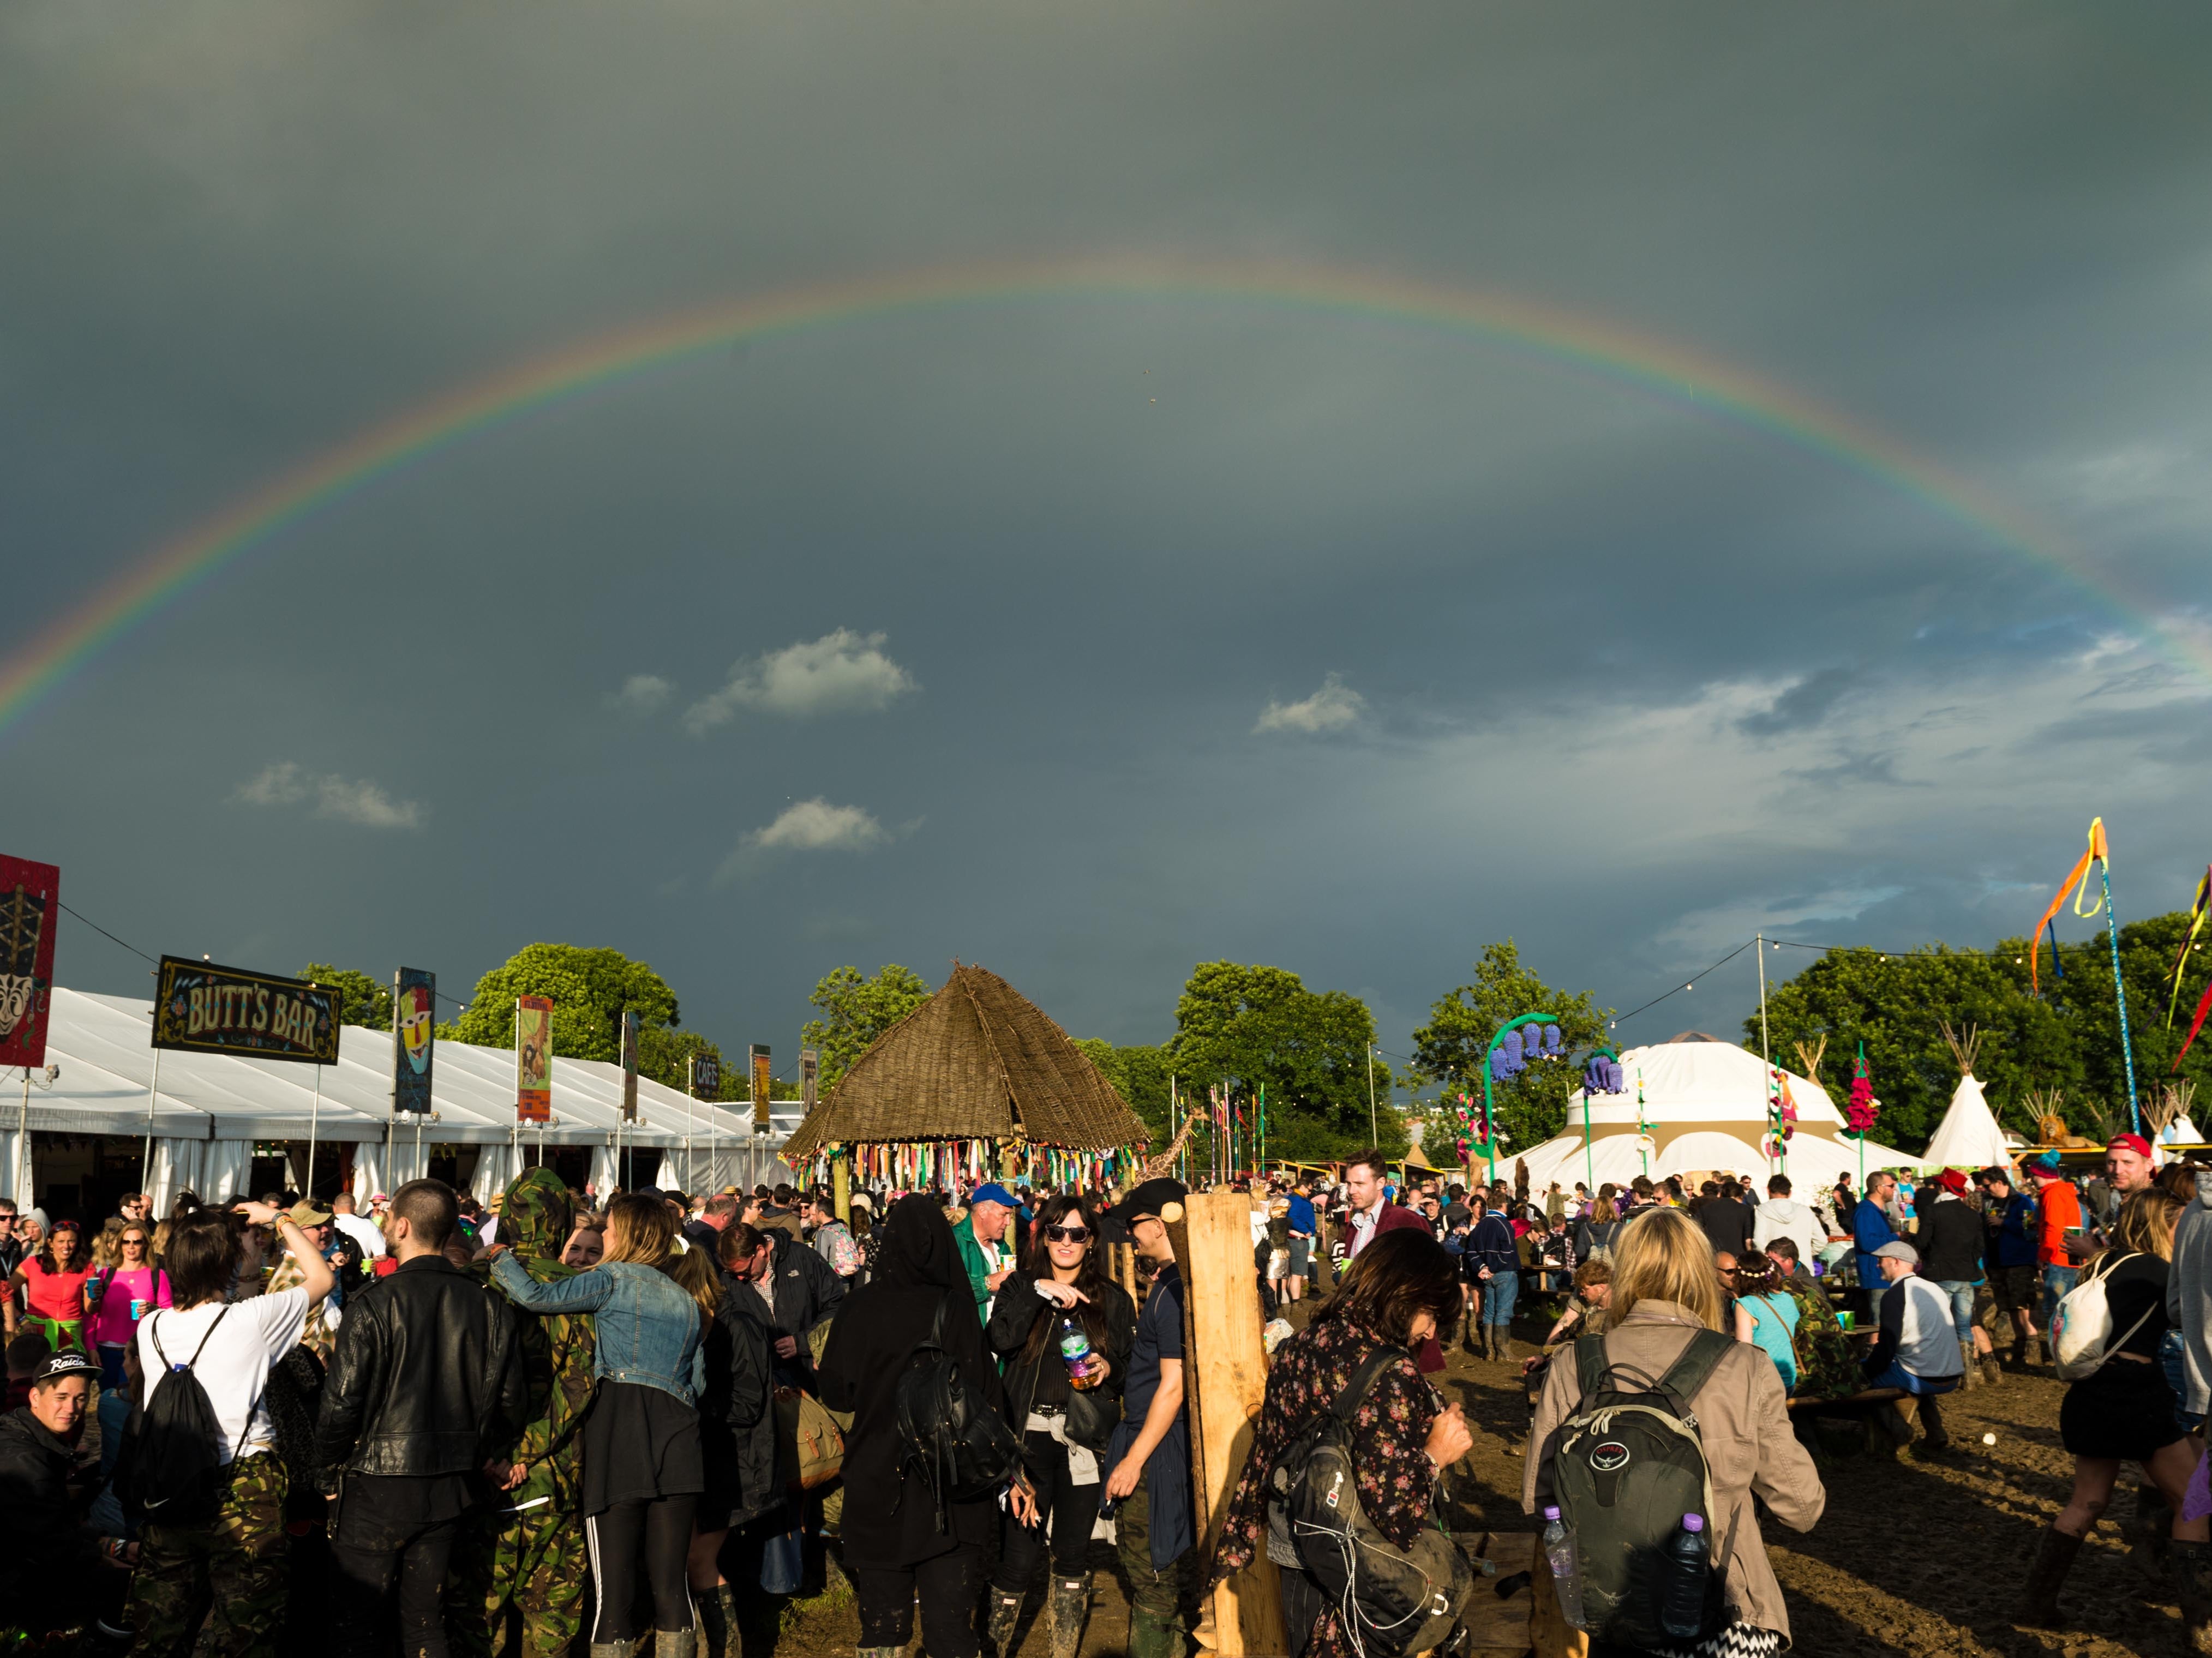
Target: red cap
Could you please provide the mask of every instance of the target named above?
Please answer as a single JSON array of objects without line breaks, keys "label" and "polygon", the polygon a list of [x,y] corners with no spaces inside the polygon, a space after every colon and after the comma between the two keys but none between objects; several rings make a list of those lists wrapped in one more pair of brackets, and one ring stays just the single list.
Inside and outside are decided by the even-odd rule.
[{"label": "red cap", "polygon": [[2132,1133],[2117,1135],[2107,1143],[2106,1150],[2128,1149],[2148,1162],[2153,1157],[2153,1150],[2149,1142],[2142,1136]]},{"label": "red cap", "polygon": [[1945,1169],[1939,1176],[1940,1183],[1943,1188],[1955,1195],[1963,1195],[1967,1187],[1967,1179],[1963,1172],[1952,1169]]}]

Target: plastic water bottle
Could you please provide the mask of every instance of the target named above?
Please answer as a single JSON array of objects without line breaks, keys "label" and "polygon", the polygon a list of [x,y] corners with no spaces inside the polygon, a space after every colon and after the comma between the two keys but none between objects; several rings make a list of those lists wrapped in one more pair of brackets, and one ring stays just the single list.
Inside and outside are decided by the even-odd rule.
[{"label": "plastic water bottle", "polygon": [[1574,1533],[1563,1522],[1559,1508],[1548,1506],[1543,1510],[1546,1522],[1540,1543],[1549,1569],[1563,1618],[1571,1627],[1583,1627],[1583,1612],[1577,1550]]},{"label": "plastic water bottle", "polygon": [[1681,1526],[1668,1546],[1668,1565],[1661,1611],[1661,1628],[1669,1637],[1693,1641],[1703,1634],[1709,1570],[1709,1544],[1702,1515],[1692,1513],[1684,1515]]},{"label": "plastic water bottle", "polygon": [[1062,1315],[1060,1339],[1060,1352],[1069,1369],[1071,1385],[1079,1389],[1086,1388],[1091,1384],[1085,1372],[1092,1351],[1087,1334],[1071,1313]]}]

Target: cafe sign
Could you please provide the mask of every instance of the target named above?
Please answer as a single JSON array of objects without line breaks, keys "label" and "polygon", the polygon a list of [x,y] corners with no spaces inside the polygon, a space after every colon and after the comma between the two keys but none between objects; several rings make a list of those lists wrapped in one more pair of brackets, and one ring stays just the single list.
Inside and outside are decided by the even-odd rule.
[{"label": "cafe sign", "polygon": [[342,998],[336,987],[319,987],[308,981],[214,965],[204,961],[165,956],[160,963],[152,1042],[154,1048],[331,1066],[337,1063]]}]

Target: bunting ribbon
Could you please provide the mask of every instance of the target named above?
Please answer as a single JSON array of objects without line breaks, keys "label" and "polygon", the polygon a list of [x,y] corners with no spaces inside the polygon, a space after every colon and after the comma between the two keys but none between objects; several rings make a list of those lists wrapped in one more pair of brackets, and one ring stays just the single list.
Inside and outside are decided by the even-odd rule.
[{"label": "bunting ribbon", "polygon": [[[2193,946],[2212,913],[2212,865],[2209,865],[2204,877],[2201,878],[2191,907],[2191,924],[2181,943],[2172,970],[2167,1028],[2172,1029],[2187,963]],[[2200,1010],[2199,1023],[2203,1017]]]},{"label": "bunting ribbon", "polygon": [[2081,908],[2083,898],[2088,894],[2087,881],[2094,864],[2109,865],[2108,847],[2100,816],[2094,820],[2088,831],[2087,849],[2069,872],[2031,934],[2030,962],[2032,990],[2039,993],[2038,957],[2044,927],[2056,916],[2072,888],[2075,898],[2074,914],[2083,919],[2092,919],[2102,911],[2104,902],[2100,892],[2088,909]]}]

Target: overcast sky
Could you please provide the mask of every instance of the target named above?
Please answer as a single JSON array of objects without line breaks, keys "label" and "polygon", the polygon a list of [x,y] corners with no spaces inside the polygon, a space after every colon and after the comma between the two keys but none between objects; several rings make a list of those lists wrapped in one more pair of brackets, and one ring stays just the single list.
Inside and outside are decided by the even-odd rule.
[{"label": "overcast sky", "polygon": [[[1199,294],[1060,295],[861,316],[697,357],[456,444],[275,537],[133,629],[0,736],[0,849],[60,863],[67,902],[135,945],[261,968],[423,966],[453,994],[531,940],[612,945],[653,963],[707,1035],[792,1057],[811,986],[837,964],[988,965],[1079,1035],[1158,1042],[1194,962],[1264,961],[1370,999],[1390,1050],[1498,937],[1553,981],[1630,1009],[1760,929],[1817,943],[1979,944],[2030,926],[2101,811],[2124,917],[2179,907],[2210,856],[2212,523],[2212,15],[2203,8],[1048,4],[635,3],[618,7],[19,0],[0,14],[0,462],[10,655],[167,540],[362,430],[494,373],[685,308],[910,271],[1087,259],[1322,270],[1534,298],[1725,361],[1850,413],[2084,550],[2070,575],[1864,473],[1613,375],[1447,329]],[[1750,954],[1621,1033],[1735,1032],[1754,998]],[[60,935],[64,983],[143,993],[144,963],[72,922]]]}]

